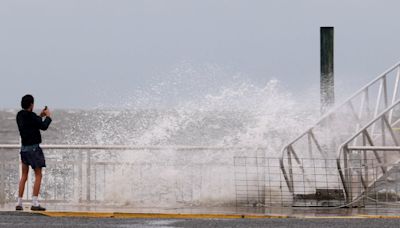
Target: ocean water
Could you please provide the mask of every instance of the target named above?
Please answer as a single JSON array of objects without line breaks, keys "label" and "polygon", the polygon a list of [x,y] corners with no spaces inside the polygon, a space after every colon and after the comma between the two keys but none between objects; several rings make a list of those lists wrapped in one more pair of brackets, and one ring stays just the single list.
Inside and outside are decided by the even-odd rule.
[{"label": "ocean water", "polygon": [[[43,144],[118,144],[144,146],[179,145],[194,146],[268,146],[272,145],[280,148],[283,144],[310,125],[319,116],[318,107],[311,99],[298,101],[280,87],[278,81],[272,80],[263,87],[258,87],[248,83],[237,84],[231,88],[223,87],[214,94],[207,94],[192,101],[183,102],[173,106],[158,108],[136,108],[129,104],[121,104],[115,108],[103,107],[101,106],[90,109],[67,110],[63,109],[53,110],[53,121],[49,130],[43,133]],[[15,116],[19,109],[0,110],[0,143],[19,143],[19,138],[15,120]]]}]

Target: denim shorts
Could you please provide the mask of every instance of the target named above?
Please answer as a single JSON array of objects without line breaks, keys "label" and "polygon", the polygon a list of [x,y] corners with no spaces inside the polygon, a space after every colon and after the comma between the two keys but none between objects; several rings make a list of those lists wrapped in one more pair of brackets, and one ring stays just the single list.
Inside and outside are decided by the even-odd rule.
[{"label": "denim shorts", "polygon": [[21,156],[21,160],[24,164],[32,167],[32,169],[41,168],[46,167],[45,158],[42,150],[39,145],[34,145],[30,146],[23,146],[22,145],[20,154]]}]

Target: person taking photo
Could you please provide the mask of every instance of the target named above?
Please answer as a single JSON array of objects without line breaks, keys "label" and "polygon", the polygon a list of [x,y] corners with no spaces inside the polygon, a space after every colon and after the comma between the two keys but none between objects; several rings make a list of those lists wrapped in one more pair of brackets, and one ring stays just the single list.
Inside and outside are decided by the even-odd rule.
[{"label": "person taking photo", "polygon": [[42,177],[42,168],[46,167],[45,158],[42,150],[40,144],[42,141],[40,130],[47,130],[52,120],[50,116],[51,114],[47,106],[43,109],[39,116],[33,112],[34,106],[34,97],[28,94],[22,97],[21,102],[22,110],[18,112],[16,119],[22,143],[20,152],[22,172],[21,173],[21,178],[19,184],[18,198],[16,208],[16,210],[23,210],[22,199],[26,182],[28,178],[29,166],[34,170],[35,180],[33,188],[31,211],[45,211],[46,209],[39,204],[38,197],[40,189]]}]

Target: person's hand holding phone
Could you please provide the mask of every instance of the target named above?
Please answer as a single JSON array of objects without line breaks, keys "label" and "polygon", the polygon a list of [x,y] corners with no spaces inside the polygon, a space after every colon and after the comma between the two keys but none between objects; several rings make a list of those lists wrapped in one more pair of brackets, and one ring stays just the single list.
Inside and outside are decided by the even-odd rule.
[{"label": "person's hand holding phone", "polygon": [[45,106],[45,107],[42,111],[40,115],[42,117],[47,116],[45,117],[50,117],[51,114],[47,106]]}]

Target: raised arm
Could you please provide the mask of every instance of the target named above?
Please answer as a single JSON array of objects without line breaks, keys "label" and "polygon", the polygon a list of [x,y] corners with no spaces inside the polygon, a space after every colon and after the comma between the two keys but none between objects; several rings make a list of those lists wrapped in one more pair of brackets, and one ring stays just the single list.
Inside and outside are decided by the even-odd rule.
[{"label": "raised arm", "polygon": [[43,121],[42,117],[36,115],[34,121],[35,121],[35,125],[41,130],[47,130],[52,120],[49,116],[46,116],[46,117]]}]

